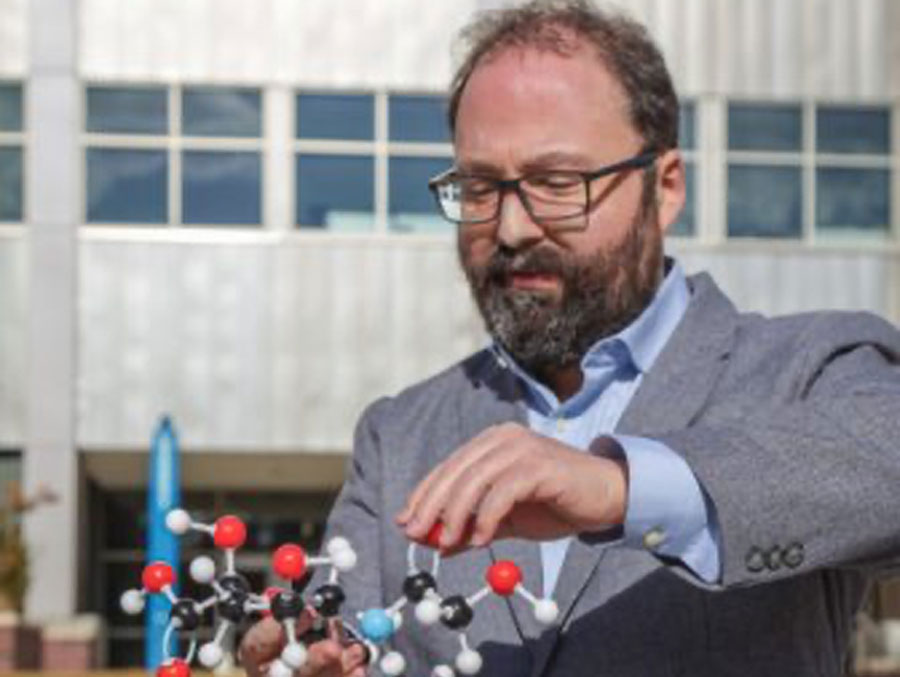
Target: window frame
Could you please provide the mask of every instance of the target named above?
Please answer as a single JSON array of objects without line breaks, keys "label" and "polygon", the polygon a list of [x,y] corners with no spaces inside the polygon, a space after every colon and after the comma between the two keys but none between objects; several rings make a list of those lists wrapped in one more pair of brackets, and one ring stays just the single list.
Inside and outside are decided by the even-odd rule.
[{"label": "window frame", "polygon": [[[296,233],[335,237],[381,236],[443,238],[455,236],[455,228],[448,222],[447,232],[406,232],[392,229],[389,200],[390,160],[394,157],[420,157],[432,159],[446,158],[448,167],[453,163],[453,150],[451,142],[394,141],[389,138],[389,99],[398,96],[433,97],[440,98],[444,96],[442,92],[430,90],[394,89],[315,88],[299,87],[293,89],[290,126],[293,141],[291,146],[292,166],[291,184],[295,206],[291,213],[291,231]],[[299,199],[297,192],[296,159],[301,154],[370,157],[374,159],[374,194],[373,225],[372,230],[362,233],[342,233],[313,225],[296,223],[296,204]],[[372,96],[374,100],[374,135],[371,141],[353,140],[297,138],[296,134],[298,109],[297,98],[300,94],[343,95],[363,95]],[[423,190],[427,191],[427,186],[423,184]]]},{"label": "window frame", "polygon": [[[267,179],[266,154],[267,119],[266,114],[266,86],[252,86],[241,83],[211,83],[187,82],[172,84],[130,81],[101,81],[87,80],[82,83],[80,148],[83,174],[82,187],[81,223],[88,228],[124,228],[133,230],[172,229],[205,231],[220,230],[250,232],[266,229],[265,184]],[[168,178],[166,190],[166,202],[167,218],[163,223],[149,222],[88,221],[88,180],[87,161],[88,151],[93,148],[137,150],[165,150],[168,166]],[[185,223],[183,219],[183,153],[190,151],[257,152],[260,160],[260,211],[258,223]],[[258,92],[260,101],[260,135],[255,137],[189,136],[182,135],[182,96],[184,91],[197,88],[202,90],[219,89],[251,90]],[[165,89],[167,98],[167,134],[109,133],[87,131],[88,101],[88,90],[92,88],[121,89],[154,87]]]},{"label": "window frame", "polygon": [[29,220],[29,208],[27,198],[27,168],[28,164],[27,149],[27,124],[28,120],[27,91],[27,82],[20,80],[0,78],[0,85],[17,87],[19,89],[21,105],[21,124],[20,129],[13,131],[6,131],[0,130],[0,147],[18,149],[21,154],[21,193],[20,198],[21,212],[19,220],[0,220],[0,228],[19,231]]},{"label": "window frame", "polygon": [[[759,243],[776,247],[795,244],[811,247],[860,246],[897,247],[900,243],[900,144],[900,117],[896,100],[870,98],[853,100],[821,98],[761,98],[742,96],[722,97],[722,158],[719,169],[723,175],[719,209],[722,240],[730,244]],[[734,166],[788,166],[800,168],[801,177],[801,213],[800,236],[779,238],[730,235],[727,211],[729,186],[728,177],[729,167]],[[887,228],[883,231],[869,232],[860,229],[834,230],[818,227],[816,210],[817,170],[825,168],[850,169],[876,169],[889,171],[889,208]],[[733,104],[771,105],[776,106],[793,105],[801,107],[801,145],[799,151],[755,151],[733,150],[728,146],[728,121],[729,107]],[[822,107],[866,110],[886,109],[889,120],[890,145],[886,154],[818,152],[817,143],[817,111]]]}]

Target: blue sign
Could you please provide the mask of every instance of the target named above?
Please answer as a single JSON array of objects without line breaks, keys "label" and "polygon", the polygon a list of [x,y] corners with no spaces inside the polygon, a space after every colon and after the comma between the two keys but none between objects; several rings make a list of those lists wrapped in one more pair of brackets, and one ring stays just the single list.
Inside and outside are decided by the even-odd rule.
[{"label": "blue sign", "polygon": [[[172,422],[168,416],[163,416],[153,436],[150,455],[149,479],[147,509],[147,563],[161,561],[169,563],[177,575],[179,568],[179,539],[166,528],[165,520],[169,511],[180,506],[180,465],[178,439]],[[154,671],[163,661],[163,645],[165,629],[168,623],[171,603],[164,595],[157,594],[148,596],[145,619],[145,667]],[[168,651],[174,655],[174,637]]]}]

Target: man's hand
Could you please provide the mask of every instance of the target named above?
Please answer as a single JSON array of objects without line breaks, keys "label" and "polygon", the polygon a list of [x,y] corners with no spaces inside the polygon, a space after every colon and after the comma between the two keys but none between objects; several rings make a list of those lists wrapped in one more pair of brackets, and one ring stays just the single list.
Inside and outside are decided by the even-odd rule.
[{"label": "man's hand", "polygon": [[439,545],[443,551],[456,551],[471,546],[480,547],[498,538],[511,537],[546,540],[584,532],[599,531],[623,522],[627,501],[627,469],[624,460],[610,457],[616,448],[613,440],[601,437],[592,448],[594,454],[579,451],[557,441],[537,434],[518,424],[507,423],[489,428],[458,449],[434,469],[415,489],[397,520],[410,539],[422,542],[437,521],[444,523]]},{"label": "man's hand", "polygon": [[[307,662],[296,674],[301,677],[366,677],[366,650],[361,644],[355,643],[348,646],[344,643],[339,620],[329,621],[329,638],[309,645]],[[242,640],[239,651],[240,660],[249,677],[266,677],[271,662],[279,656],[285,644],[285,639],[282,626],[270,617],[262,620],[251,627]],[[298,633],[304,632],[310,625],[309,614],[305,611],[298,623]]]}]

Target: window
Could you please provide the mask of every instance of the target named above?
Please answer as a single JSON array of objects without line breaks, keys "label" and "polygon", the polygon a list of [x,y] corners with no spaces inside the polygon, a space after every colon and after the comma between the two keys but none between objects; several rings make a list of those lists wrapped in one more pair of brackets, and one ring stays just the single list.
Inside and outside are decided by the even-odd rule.
[{"label": "window", "polygon": [[21,222],[23,218],[23,117],[22,90],[20,85],[0,82],[0,222]]},{"label": "window", "polygon": [[801,237],[803,225],[802,204],[802,107],[798,105],[772,105],[752,103],[731,104],[728,109],[728,173],[727,226],[729,236],[786,238]]},{"label": "window", "polygon": [[323,229],[333,232],[368,232],[379,230],[398,232],[449,232],[452,227],[439,216],[427,187],[428,178],[452,165],[452,155],[447,128],[444,97],[432,95],[321,93],[302,92],[296,96],[296,136],[295,151],[296,225],[302,229]]},{"label": "window", "polygon": [[732,103],[728,109],[728,167],[727,230],[732,237],[813,238],[867,234],[884,238],[889,232],[891,205],[890,112],[887,106],[855,106],[743,103]]},{"label": "window", "polygon": [[211,226],[259,226],[262,220],[262,101],[259,89],[228,87],[189,87],[169,89],[158,87],[103,87],[88,87],[86,118],[87,221],[91,223]]},{"label": "window", "polygon": [[696,209],[697,153],[697,131],[695,105],[691,102],[685,102],[681,104],[679,119],[679,144],[685,164],[686,194],[685,204],[678,219],[671,227],[669,233],[678,236],[693,236],[696,232]]},{"label": "window", "polygon": [[884,236],[888,234],[890,221],[890,186],[891,182],[890,159],[890,113],[887,107],[862,108],[858,107],[820,106],[816,112],[815,221],[818,232],[828,235],[869,233]]}]

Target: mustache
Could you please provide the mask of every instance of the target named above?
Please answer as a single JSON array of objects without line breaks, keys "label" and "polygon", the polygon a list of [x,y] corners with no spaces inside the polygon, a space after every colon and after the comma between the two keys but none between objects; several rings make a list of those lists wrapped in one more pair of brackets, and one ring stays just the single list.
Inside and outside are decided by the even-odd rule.
[{"label": "mustache", "polygon": [[517,251],[506,248],[498,248],[489,260],[484,271],[485,281],[498,282],[506,282],[511,275],[516,273],[535,274],[550,274],[565,277],[567,272],[567,266],[560,256],[555,252],[546,248],[540,248],[524,252]]}]

